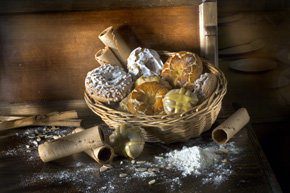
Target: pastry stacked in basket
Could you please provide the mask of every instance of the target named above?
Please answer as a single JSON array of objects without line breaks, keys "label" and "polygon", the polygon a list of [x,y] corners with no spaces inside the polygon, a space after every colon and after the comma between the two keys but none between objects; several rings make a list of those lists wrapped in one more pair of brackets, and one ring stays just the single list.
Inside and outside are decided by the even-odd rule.
[{"label": "pastry stacked in basket", "polygon": [[205,60],[200,58],[196,53],[185,51],[174,52],[158,51],[151,49],[139,47],[130,47],[112,27],[108,27],[99,35],[99,39],[105,44],[105,48],[98,51],[95,56],[96,59],[101,66],[90,71],[87,75],[85,82],[86,91],[84,97],[89,108],[96,114],[112,129],[117,129],[124,124],[128,124],[140,128],[146,142],[154,142],[169,143],[185,141],[191,138],[199,136],[202,133],[210,129],[220,112],[222,100],[226,92],[227,81],[223,73]]},{"label": "pastry stacked in basket", "polygon": [[150,115],[169,114],[186,112],[190,110],[195,106],[201,103],[212,94],[216,86],[216,76],[205,68],[201,59],[197,54],[185,51],[166,54],[170,56],[163,62],[160,56],[156,51],[151,49],[138,47],[132,51],[127,59],[126,68],[115,64],[104,64],[88,73],[85,81],[86,91],[89,96],[96,101],[102,102],[107,104],[114,103],[119,103],[119,108],[124,111],[127,111],[133,114],[140,115]]}]

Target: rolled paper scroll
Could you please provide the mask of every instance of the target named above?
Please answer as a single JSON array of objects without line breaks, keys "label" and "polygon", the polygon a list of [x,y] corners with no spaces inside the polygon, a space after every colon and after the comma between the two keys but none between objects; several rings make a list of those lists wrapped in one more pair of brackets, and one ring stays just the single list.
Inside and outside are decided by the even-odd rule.
[{"label": "rolled paper scroll", "polygon": [[47,162],[55,160],[64,157],[77,153],[90,149],[94,149],[98,147],[100,147],[104,145],[103,140],[104,142],[104,135],[101,129],[97,126],[96,126],[78,133],[68,135],[64,137],[54,140],[46,142],[38,147],[38,152],[40,157],[43,162]]},{"label": "rolled paper scroll", "polygon": [[[96,161],[101,164],[105,164],[109,162],[113,159],[114,155],[114,151],[113,148],[106,144],[103,144],[102,146],[92,149],[85,150],[85,153],[88,155]],[[71,133],[78,133],[84,131],[84,129],[82,128],[77,128]]]},{"label": "rolled paper scroll", "polygon": [[106,46],[106,47],[100,50],[95,54],[95,58],[100,65],[109,64],[113,65],[117,65],[121,67],[123,67],[119,60],[117,58],[113,53],[110,48]]},{"label": "rolled paper scroll", "polygon": [[107,46],[111,49],[116,56],[121,62],[123,66],[126,66],[128,56],[129,56],[132,50],[129,47],[120,35],[114,30],[112,26],[111,26],[106,29],[99,35],[99,39]]},{"label": "rolled paper scroll", "polygon": [[245,108],[241,108],[238,110],[232,115],[217,127],[213,130],[212,134],[212,138],[216,143],[220,144],[224,144],[228,142],[235,134],[249,122],[250,118],[248,113],[246,109]]}]

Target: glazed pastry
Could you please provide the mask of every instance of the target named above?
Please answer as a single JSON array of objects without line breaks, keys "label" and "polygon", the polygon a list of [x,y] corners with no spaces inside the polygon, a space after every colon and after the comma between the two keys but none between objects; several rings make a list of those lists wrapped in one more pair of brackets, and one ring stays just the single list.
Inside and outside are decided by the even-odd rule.
[{"label": "glazed pastry", "polygon": [[124,98],[124,100],[123,98],[119,104],[120,106],[120,110],[127,112],[129,112],[128,105],[128,96]]},{"label": "glazed pastry", "polygon": [[160,76],[148,76],[146,77],[142,76],[138,78],[135,82],[135,87],[136,87],[146,82],[157,82],[163,85],[169,89],[171,89],[172,88],[169,83],[165,80],[161,79]]},{"label": "glazed pastry", "polygon": [[139,156],[142,152],[144,147],[145,141],[142,133],[141,132],[140,128],[129,125],[123,124],[114,131],[109,137],[110,144],[113,148],[116,153],[120,155],[134,159]]},{"label": "glazed pastry", "polygon": [[144,48],[138,47],[131,52],[130,55],[127,60],[127,66],[129,73],[131,73],[134,79],[136,79],[141,76],[156,76],[160,75],[163,66],[163,62],[161,60],[159,55],[155,50]]},{"label": "glazed pastry", "polygon": [[205,73],[201,75],[200,78],[195,81],[194,90],[193,92],[197,95],[200,101],[200,102],[204,100],[210,96],[213,92],[216,87],[217,79],[215,75],[211,73]]},{"label": "glazed pastry", "polygon": [[165,110],[166,114],[169,114],[185,112],[191,109],[197,104],[198,100],[197,96],[193,93],[190,91],[183,88],[180,89],[175,89],[171,90],[167,93],[163,99],[164,112]]},{"label": "glazed pastry", "polygon": [[194,82],[201,74],[203,70],[203,65],[201,60],[197,54],[189,52],[184,51],[180,51],[168,58],[163,67],[162,71],[161,76],[166,80],[174,87],[183,87],[190,90],[193,90],[194,86]]},{"label": "glazed pastry", "polygon": [[162,100],[165,95],[168,91],[168,89],[164,86],[156,82],[147,82],[142,84],[137,87],[129,94],[128,103],[128,108],[130,112],[134,114],[149,115],[160,114],[163,110],[163,104]]},{"label": "glazed pastry", "polygon": [[123,99],[130,91],[133,84],[132,78],[130,74],[125,72],[120,66],[114,66],[110,64],[107,65],[105,64],[89,72],[88,72],[87,76],[85,80],[85,84],[86,90],[90,97],[97,101],[109,103],[112,102],[117,102]]}]

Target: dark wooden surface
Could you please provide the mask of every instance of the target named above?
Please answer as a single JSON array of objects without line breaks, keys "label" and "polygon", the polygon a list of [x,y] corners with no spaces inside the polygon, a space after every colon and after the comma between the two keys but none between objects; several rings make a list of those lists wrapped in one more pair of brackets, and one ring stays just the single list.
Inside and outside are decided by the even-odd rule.
[{"label": "dark wooden surface", "polygon": [[99,33],[110,25],[116,28],[120,27],[120,32],[133,49],[139,45],[159,50],[166,50],[171,51],[186,50],[199,51],[199,35],[198,6],[186,6],[182,7],[152,8],[140,9],[109,10],[85,12],[49,13],[35,14],[6,15],[0,17],[0,101],[51,100],[56,100],[81,98],[84,88],[84,80],[87,72],[98,66],[94,58],[95,53],[104,46],[98,38]]},{"label": "dark wooden surface", "polygon": [[43,1],[33,0],[28,1],[20,0],[12,0],[14,1],[6,0],[2,0],[0,3],[0,14],[25,13],[38,12],[72,11],[81,11],[96,10],[113,9],[136,8],[160,7],[179,6],[187,6],[198,5],[203,1],[199,0],[161,0],[163,1],[155,0],[145,0],[147,1],[139,0],[103,0],[99,1],[87,0],[82,1],[74,0],[65,0],[61,1],[55,0],[41,0]]},{"label": "dark wooden surface", "polygon": [[[141,0],[113,0],[101,1],[85,0],[81,1],[73,0],[64,0],[60,1],[56,0],[41,0],[43,1],[31,0],[27,1],[23,0],[2,0],[0,3],[0,14],[27,13],[35,12],[62,11],[79,11],[96,10],[113,9],[136,8],[160,7],[173,6],[184,6],[197,5],[201,3],[201,0],[148,0],[147,1]],[[288,0],[277,0],[273,1],[265,0],[258,0],[254,1],[250,0],[239,1],[227,0],[220,0],[218,2],[220,13],[222,14],[225,12],[230,12],[234,13],[238,11],[262,11],[285,10],[290,8],[290,4]]]},{"label": "dark wooden surface", "polygon": [[[214,168],[209,168],[196,178],[195,176],[181,177],[181,173],[176,170],[163,170],[154,177],[144,178],[134,178],[128,177],[127,180],[119,177],[119,173],[124,172],[124,167],[118,163],[123,159],[126,165],[129,161],[122,158],[115,158],[113,163],[114,169],[101,174],[97,171],[100,166],[84,154],[79,154],[65,158],[59,160],[51,163],[42,163],[37,154],[36,148],[32,149],[33,152],[17,154],[9,154],[5,153],[11,149],[19,151],[30,141],[24,134],[36,128],[25,128],[12,130],[1,133],[0,142],[0,182],[1,193],[14,192],[100,192],[137,192],[175,192],[228,192],[277,193],[281,192],[279,185],[276,180],[274,175],[251,127],[248,125],[230,141],[235,147],[239,149],[237,155],[230,152],[222,155],[227,161],[226,165],[232,172],[225,181],[219,184],[207,183],[203,183],[203,179],[210,173],[214,171]],[[52,103],[47,102],[43,104],[33,105],[27,103],[20,106],[15,104],[6,105],[2,104],[1,108],[1,115],[26,115],[37,112],[44,112],[49,110],[70,109],[78,109],[79,114],[84,120],[84,126],[87,127],[100,123],[100,120],[87,109],[82,101],[60,101]],[[152,162],[154,156],[175,149],[179,149],[183,146],[192,146],[197,145],[202,146],[215,145],[210,138],[210,132],[206,132],[200,138],[192,139],[186,143],[178,143],[169,145],[155,144],[146,144],[144,152],[137,160],[145,160]],[[169,180],[180,176],[182,185],[176,187],[172,189],[171,187],[177,185]],[[65,177],[55,176],[61,173],[63,170],[66,175],[72,175],[70,181]],[[84,175],[80,172],[86,165],[91,167],[90,171],[85,172]],[[157,183],[151,186],[147,184],[150,179],[156,179]],[[112,183],[115,189],[109,188],[103,190],[102,187]],[[63,128],[64,133],[70,132],[73,128]],[[216,124],[220,123],[223,119],[219,118]],[[220,117],[222,117],[226,110],[223,110]],[[23,110],[18,113],[16,109]],[[40,132],[42,128],[38,128]]]}]

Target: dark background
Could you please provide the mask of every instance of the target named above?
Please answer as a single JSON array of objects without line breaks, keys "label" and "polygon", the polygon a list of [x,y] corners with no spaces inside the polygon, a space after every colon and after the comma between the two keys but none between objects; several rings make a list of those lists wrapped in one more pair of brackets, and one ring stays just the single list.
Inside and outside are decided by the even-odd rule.
[{"label": "dark background", "polygon": [[[103,46],[97,40],[97,34],[109,24],[116,26],[129,23],[141,42],[146,42],[145,46],[160,49],[178,50],[182,49],[197,50],[199,41],[194,38],[198,35],[195,21],[197,10],[174,6],[195,5],[202,1],[174,0],[157,1],[153,0],[146,1],[138,0],[77,1],[69,0],[64,1],[10,0],[1,0],[0,8],[0,102],[40,100],[77,99],[82,97],[82,81],[87,71],[97,65],[93,57],[94,53]],[[290,103],[290,59],[290,1],[284,0],[242,0],[219,0],[218,5],[219,19],[234,17],[239,19],[226,23],[219,23],[219,47],[220,51],[226,48],[233,47],[261,39],[266,45],[261,49],[250,53],[231,56],[220,56],[220,67],[226,74],[229,84],[226,100],[231,101],[247,108],[250,114],[253,127],[282,188],[286,192],[290,192],[288,178],[290,171],[289,165],[290,143],[290,123],[289,119]],[[245,73],[236,71],[229,68],[231,62],[242,58],[264,58],[276,61],[278,65],[274,70],[257,73]],[[289,54],[288,61],[279,59],[279,53],[284,50]],[[144,7],[157,7],[146,12],[131,9]],[[134,20],[134,16],[143,18],[142,23],[138,20]],[[152,39],[160,39],[157,43],[150,41]],[[153,16],[158,19],[153,21],[149,19]],[[125,13],[118,9],[128,9]],[[172,8],[163,9],[164,5]],[[65,87],[61,82],[71,86]],[[165,17],[171,19],[164,22]],[[67,74],[61,78],[59,74]]]}]

